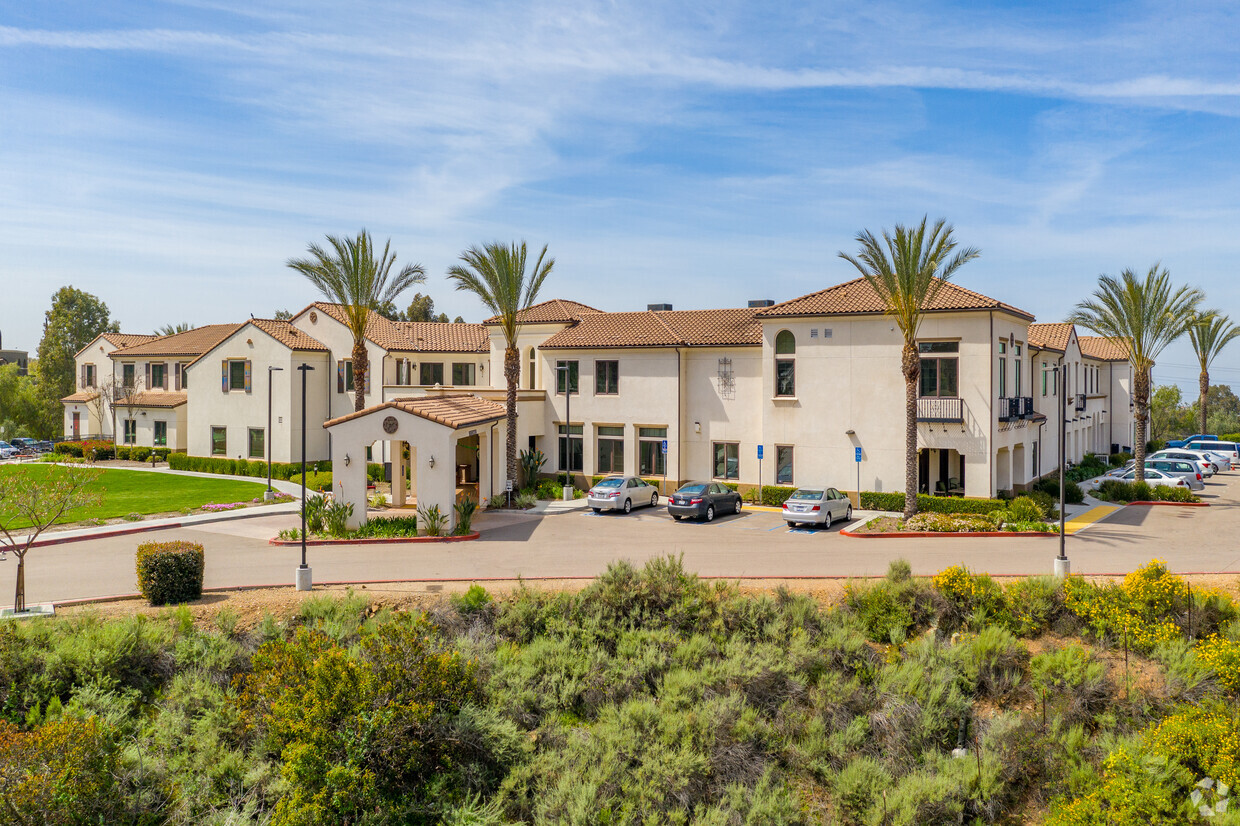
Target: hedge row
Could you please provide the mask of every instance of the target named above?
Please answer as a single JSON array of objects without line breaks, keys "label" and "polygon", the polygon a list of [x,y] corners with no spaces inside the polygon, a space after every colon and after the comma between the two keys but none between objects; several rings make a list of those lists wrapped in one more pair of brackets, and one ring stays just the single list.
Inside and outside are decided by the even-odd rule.
[{"label": "hedge row", "polygon": [[120,446],[115,449],[115,458],[119,460],[129,460],[143,462],[148,461],[153,454],[161,461],[165,461],[172,451],[170,448],[164,447]]},{"label": "hedge row", "polygon": [[[267,463],[260,460],[230,459],[223,457],[203,457],[174,453],[167,458],[171,469],[223,475],[246,476],[261,478],[267,476]],[[299,463],[285,463],[273,462],[271,466],[271,474],[274,479],[290,480],[295,476],[300,477],[303,466]],[[312,474],[326,474],[330,477],[332,466],[331,461],[307,462],[307,469]],[[369,463],[367,467],[367,479],[372,482],[382,481],[384,477],[383,464]]]},{"label": "hedge row", "polygon": [[140,592],[153,605],[177,604],[200,598],[202,593],[204,565],[203,545],[187,541],[145,543],[138,546],[136,558],[137,576]]},{"label": "hedge row", "polygon": [[[974,514],[987,515],[996,510],[1004,510],[1009,503],[999,499],[972,499],[956,497],[934,497],[919,493],[917,499],[919,512],[958,514]],[[865,510],[874,510],[902,512],[904,508],[905,494],[901,492],[873,492],[867,491],[860,494],[861,508]]]},{"label": "hedge row", "polygon": [[[311,472],[306,474],[306,489],[312,491],[322,491],[331,492],[333,484],[332,473],[328,471],[317,473]],[[288,479],[293,484],[301,485],[302,475],[298,473]]]},{"label": "hedge row", "polygon": [[53,448],[55,453],[81,458],[93,458],[97,460],[111,459],[115,457],[115,446],[113,442],[104,440],[85,440],[83,441],[69,441],[57,443]]}]

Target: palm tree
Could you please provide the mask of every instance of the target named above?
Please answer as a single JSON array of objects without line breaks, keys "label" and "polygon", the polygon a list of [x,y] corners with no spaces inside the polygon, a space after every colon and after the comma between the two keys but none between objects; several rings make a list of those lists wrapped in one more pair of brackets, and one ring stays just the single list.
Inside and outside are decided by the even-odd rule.
[{"label": "palm tree", "polygon": [[365,337],[371,313],[390,304],[397,296],[411,285],[425,282],[425,271],[420,264],[405,265],[392,277],[391,272],[396,256],[390,249],[390,239],[376,261],[368,231],[362,229],[356,239],[327,236],[329,251],[313,243],[308,246],[309,258],[288,260],[286,265],[306,276],[329,302],[342,305],[346,325],[353,336],[352,363],[356,412],[363,409],[367,373],[369,368]]},{"label": "palm tree", "polygon": [[447,270],[449,279],[455,282],[456,289],[474,293],[495,317],[505,339],[504,372],[507,387],[506,400],[506,479],[517,480],[517,389],[521,372],[517,338],[521,326],[520,315],[535,303],[540,289],[553,268],[555,260],[546,256],[546,244],[527,274],[527,245],[524,241],[506,246],[496,242],[468,249],[460,257],[466,266],[456,265]]},{"label": "palm tree", "polygon": [[1151,378],[1150,373],[1155,361],[1165,347],[1185,333],[1197,316],[1197,307],[1205,296],[1200,290],[1184,286],[1173,288],[1168,270],[1156,263],[1143,278],[1127,268],[1119,276],[1101,275],[1093,297],[1078,304],[1068,321],[1125,344],[1133,370],[1133,397],[1136,431],[1133,444],[1137,481],[1143,481]]},{"label": "palm tree", "polygon": [[1209,366],[1229,342],[1240,335],[1240,327],[1232,323],[1229,318],[1218,311],[1211,310],[1198,313],[1188,328],[1187,332],[1200,365],[1199,384],[1199,414],[1200,428],[1198,432],[1204,435],[1207,431],[1207,403],[1209,384]]},{"label": "palm tree", "polygon": [[867,229],[855,236],[861,247],[856,258],[840,251],[840,257],[854,265],[886,306],[886,312],[899,327],[904,340],[901,357],[901,367],[906,386],[906,483],[904,515],[906,519],[917,512],[917,402],[920,368],[917,335],[924,308],[934,300],[939,291],[959,267],[981,254],[976,248],[968,247],[952,255],[958,244],[952,236],[953,227],[940,218],[929,230],[926,217],[918,225],[910,228],[897,224],[893,236],[884,229],[882,243]]},{"label": "palm tree", "polygon": [[165,324],[156,330],[156,335],[163,336],[169,336],[186,332],[194,329],[194,325],[187,322],[182,322],[174,324]]}]

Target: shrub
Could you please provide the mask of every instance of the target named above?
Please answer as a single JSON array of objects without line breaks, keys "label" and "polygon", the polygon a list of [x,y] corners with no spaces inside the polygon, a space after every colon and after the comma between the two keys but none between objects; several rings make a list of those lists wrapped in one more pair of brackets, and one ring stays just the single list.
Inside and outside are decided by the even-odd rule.
[{"label": "shrub", "polygon": [[1176,760],[1195,772],[1196,776],[1208,776],[1234,787],[1240,782],[1240,712],[1234,704],[1225,704],[1220,702],[1201,706],[1187,705],[1157,725],[1147,737],[1148,746],[1157,753]]},{"label": "shrub", "polygon": [[323,526],[328,535],[337,538],[344,537],[348,531],[347,521],[352,518],[354,510],[353,503],[333,500],[323,506]]},{"label": "shrub", "polygon": [[464,594],[452,596],[451,601],[463,614],[476,614],[486,609],[492,605],[492,598],[485,588],[474,582]]},{"label": "shrub", "polygon": [[384,481],[385,472],[383,463],[367,463],[367,479],[369,483],[378,483]]},{"label": "shrub", "polygon": [[1089,720],[1105,706],[1107,691],[1104,665],[1097,661],[1089,650],[1075,643],[1051,649],[1030,658],[1031,684],[1041,700],[1044,719],[1048,705],[1057,708],[1061,716],[1070,723]]},{"label": "shrub", "polygon": [[896,560],[890,565],[887,577],[878,583],[849,583],[845,591],[845,604],[860,622],[867,636],[875,642],[887,643],[903,641],[913,629],[928,622],[932,615],[930,595],[923,585],[907,575],[908,565],[902,560]]},{"label": "shrub", "polygon": [[1029,653],[1011,632],[996,625],[988,625],[974,636],[967,637],[957,649],[962,673],[974,687],[976,694],[985,697],[999,698],[1007,696],[1020,684]]},{"label": "shrub", "polygon": [[147,447],[134,447],[130,449],[130,457],[132,461],[145,462],[150,458],[151,453],[151,449]]},{"label": "shrub", "polygon": [[[955,497],[935,497],[919,494],[917,498],[919,512],[934,513],[986,515],[997,509],[1002,509],[1006,503],[997,499],[975,499]],[[904,510],[904,492],[886,492],[882,493],[867,491],[861,493],[861,508],[868,510],[894,511],[899,512]]]},{"label": "shrub", "polygon": [[[548,460],[541,450],[523,450],[519,455],[519,463],[521,474],[521,485],[525,488],[535,488],[537,477]],[[518,483],[514,479],[514,484]]]},{"label": "shrub", "polygon": [[81,443],[75,442],[61,442],[54,445],[53,449],[55,453],[65,455],[81,458],[83,455],[83,451]]},{"label": "shrub", "polygon": [[[1043,492],[1052,497],[1052,502],[1059,502],[1059,480],[1057,475],[1039,480],[1035,485],[1034,490]],[[1078,483],[1070,479],[1065,479],[1064,490],[1064,499],[1067,504],[1081,504],[1084,500],[1084,494]]]},{"label": "shrub", "polygon": [[[317,473],[311,472],[306,474],[306,486],[307,490],[330,492],[333,487],[332,472],[323,472]],[[302,481],[302,475],[299,473],[288,478],[290,482],[299,486]]]},{"label": "shrub", "polygon": [[1064,583],[1067,608],[1085,622],[1098,637],[1117,642],[1122,641],[1135,650],[1143,652],[1181,637],[1180,623],[1187,613],[1187,586],[1183,579],[1170,574],[1162,560],[1155,560],[1128,574],[1120,585],[1097,586],[1087,583],[1079,577],[1071,577]]},{"label": "shrub", "polygon": [[457,523],[454,533],[458,535],[468,535],[471,531],[471,526],[473,518],[478,506],[477,501],[470,497],[466,496],[459,502],[454,507],[457,517]]},{"label": "shrub", "polygon": [[119,460],[130,460],[131,448],[128,446],[119,446],[115,448],[115,457]]},{"label": "shrub", "polygon": [[1026,522],[1041,521],[1045,515],[1044,507],[1035,500],[1027,496],[1018,496],[1007,507],[1009,521],[1021,521]]},{"label": "shrub", "polygon": [[1063,582],[1059,578],[1048,575],[1018,579],[1006,588],[1004,595],[1011,627],[1021,637],[1036,637],[1051,629],[1064,611]]},{"label": "shrub", "polygon": [[137,576],[140,592],[153,605],[174,604],[201,598],[204,567],[204,557],[202,544],[181,541],[143,543],[137,547]]},{"label": "shrub", "polygon": [[872,757],[862,756],[853,759],[846,763],[834,780],[834,788],[843,822],[847,824],[862,824],[867,822],[867,815],[892,785],[892,777],[883,765]]},{"label": "shrub", "polygon": [[320,496],[307,496],[303,508],[307,532],[312,534],[324,532],[324,514],[327,504],[327,498]]},{"label": "shrub", "polygon": [[395,538],[416,536],[418,531],[418,521],[416,516],[395,516],[371,519],[352,530],[346,531],[346,538]]},{"label": "shrub", "polygon": [[418,507],[418,516],[424,528],[425,535],[435,537],[442,536],[448,522],[448,515],[442,512],[437,504],[428,508],[424,506]]},{"label": "shrub", "polygon": [[1126,482],[1119,480],[1109,479],[1102,482],[1095,494],[1097,498],[1107,501],[1124,503],[1142,501],[1197,502],[1201,500],[1186,487],[1161,485],[1151,485],[1146,482]]},{"label": "shrub", "polygon": [[932,581],[941,599],[939,607],[939,625],[942,632],[949,633],[964,625],[982,626],[992,622],[1006,623],[1008,618],[1003,592],[987,574],[974,574],[961,564],[946,569],[935,576]]},{"label": "shrub", "polygon": [[1198,643],[1196,652],[1198,660],[1211,669],[1215,674],[1220,686],[1230,693],[1240,694],[1240,642],[1232,641],[1215,635]]},{"label": "shrub", "polygon": [[907,530],[931,532],[988,532],[997,529],[994,523],[988,516],[966,515],[952,515],[940,513],[920,513],[905,521],[904,526]]}]

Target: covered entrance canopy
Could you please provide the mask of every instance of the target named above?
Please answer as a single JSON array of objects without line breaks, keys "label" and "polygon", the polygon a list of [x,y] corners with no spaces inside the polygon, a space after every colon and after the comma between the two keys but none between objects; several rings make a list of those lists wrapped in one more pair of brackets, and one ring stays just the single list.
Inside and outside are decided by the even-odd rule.
[{"label": "covered entrance canopy", "polygon": [[[324,422],[324,427],[331,432],[333,485],[336,500],[353,504],[352,528],[366,521],[367,495],[366,448],[377,441],[391,441],[393,504],[404,505],[406,471],[405,446],[409,447],[410,474],[420,508],[439,507],[455,528],[455,509],[458,480],[473,484],[475,477],[480,504],[495,494],[492,468],[495,446],[503,443],[504,405],[468,393],[397,399]],[[472,455],[476,448],[477,466],[459,465],[459,455]]]}]

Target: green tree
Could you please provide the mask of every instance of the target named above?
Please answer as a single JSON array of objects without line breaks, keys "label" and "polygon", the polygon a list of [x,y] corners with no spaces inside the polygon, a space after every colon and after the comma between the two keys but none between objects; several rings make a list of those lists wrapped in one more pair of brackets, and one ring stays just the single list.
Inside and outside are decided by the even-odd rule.
[{"label": "green tree", "polygon": [[41,407],[42,435],[52,435],[46,431],[59,432],[63,426],[63,409],[60,399],[74,392],[76,383],[75,370],[75,355],[99,334],[106,332],[119,332],[119,324],[111,319],[107,305],[96,296],[69,286],[60,288],[53,296],[51,308],[45,314],[43,335],[37,350],[38,360],[33,371]]},{"label": "green tree", "polygon": [[273,316],[273,320],[279,320],[288,321],[293,318],[293,314],[288,309],[280,309],[275,312]]},{"label": "green tree", "polygon": [[1172,287],[1169,271],[1155,263],[1143,277],[1126,268],[1119,277],[1103,274],[1092,297],[1079,303],[1067,321],[1126,344],[1133,371],[1133,398],[1136,429],[1134,444],[1136,479],[1143,482],[1150,402],[1151,370],[1163,349],[1185,333],[1196,317],[1198,308],[1204,296],[1201,290],[1186,286]]},{"label": "green tree", "polygon": [[527,271],[527,245],[523,241],[508,246],[495,242],[479,247],[472,247],[460,256],[466,266],[456,265],[447,270],[449,279],[455,282],[456,289],[474,293],[494,316],[505,340],[504,372],[507,388],[506,403],[506,478],[517,482],[517,388],[521,369],[516,339],[521,328],[521,314],[535,303],[540,289],[554,267],[554,258],[546,258],[546,244],[531,269]]},{"label": "green tree", "polygon": [[287,266],[303,274],[330,302],[342,305],[347,326],[353,337],[352,360],[355,394],[355,411],[364,408],[365,379],[369,368],[365,339],[371,313],[392,304],[397,296],[410,286],[425,281],[425,272],[420,264],[406,265],[393,275],[391,271],[395,263],[395,253],[390,251],[390,240],[377,259],[368,232],[363,228],[355,239],[326,236],[330,251],[313,243],[308,246],[309,258],[288,260]]},{"label": "green tree", "polygon": [[194,325],[187,322],[181,322],[174,324],[166,324],[162,326],[155,331],[155,335],[168,336],[186,332],[194,329]]},{"label": "green tree", "polygon": [[1231,322],[1227,316],[1217,311],[1211,311],[1197,313],[1187,331],[1200,367],[1198,415],[1200,424],[1199,433],[1206,434],[1209,408],[1209,366],[1227,344],[1240,335],[1240,328]]},{"label": "green tree", "polygon": [[401,320],[412,322],[428,322],[436,320],[434,312],[434,301],[430,296],[417,292],[414,296],[407,308],[401,316]]},{"label": "green tree", "polygon": [[1153,441],[1163,441],[1187,435],[1190,425],[1185,425],[1190,419],[1189,411],[1182,403],[1182,395],[1179,387],[1175,385],[1165,385],[1156,388],[1151,396],[1150,409],[1150,436]]},{"label": "green tree", "polygon": [[924,308],[934,300],[938,293],[959,267],[981,254],[976,248],[969,247],[952,254],[958,245],[952,236],[953,227],[941,219],[928,229],[926,216],[918,226],[910,227],[896,224],[894,236],[884,230],[881,242],[867,229],[855,236],[861,247],[856,257],[840,252],[839,256],[853,265],[862,275],[886,306],[886,314],[892,318],[900,329],[904,341],[901,356],[901,367],[906,386],[905,405],[906,418],[905,451],[906,464],[905,519],[917,513],[917,402],[920,365],[917,337]]},{"label": "green tree", "polygon": [[42,408],[33,377],[19,375],[19,369],[16,364],[0,365],[0,438],[8,439],[12,437],[33,435],[38,438],[47,438],[56,434],[47,432],[41,413]]}]

